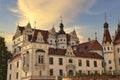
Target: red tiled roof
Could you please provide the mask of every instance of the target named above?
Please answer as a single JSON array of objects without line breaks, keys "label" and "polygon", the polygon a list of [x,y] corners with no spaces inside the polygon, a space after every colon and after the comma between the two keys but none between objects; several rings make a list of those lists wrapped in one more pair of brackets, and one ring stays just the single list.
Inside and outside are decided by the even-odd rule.
[{"label": "red tiled roof", "polygon": [[[98,54],[94,52],[90,52],[86,51],[82,52],[81,50],[77,50],[73,51],[73,52],[76,57],[90,58],[103,59],[101,58],[103,57]],[[59,49],[49,48],[49,55],[58,55],[65,56],[66,53],[66,49]]]},{"label": "red tiled roof", "polygon": [[103,43],[107,43],[107,42],[111,43],[112,41],[110,34],[108,29],[106,29],[105,31],[104,29],[103,41]]},{"label": "red tiled roof", "polygon": [[97,50],[102,50],[103,49],[100,43],[96,40],[91,40],[91,41],[80,44],[79,44],[78,48],[82,51]]}]

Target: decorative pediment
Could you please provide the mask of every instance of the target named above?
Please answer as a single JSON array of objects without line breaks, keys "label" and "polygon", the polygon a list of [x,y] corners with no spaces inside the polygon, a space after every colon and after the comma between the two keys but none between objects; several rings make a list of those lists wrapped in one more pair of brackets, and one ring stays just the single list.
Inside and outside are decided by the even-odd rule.
[{"label": "decorative pediment", "polygon": [[32,35],[32,29],[30,23],[29,23],[25,26],[25,30],[22,32],[27,35]]},{"label": "decorative pediment", "polygon": [[71,46],[70,45],[67,47],[67,51],[65,55],[68,56],[74,56],[73,50]]},{"label": "decorative pediment", "polygon": [[43,36],[42,36],[41,32],[38,32],[36,42],[44,42]]}]

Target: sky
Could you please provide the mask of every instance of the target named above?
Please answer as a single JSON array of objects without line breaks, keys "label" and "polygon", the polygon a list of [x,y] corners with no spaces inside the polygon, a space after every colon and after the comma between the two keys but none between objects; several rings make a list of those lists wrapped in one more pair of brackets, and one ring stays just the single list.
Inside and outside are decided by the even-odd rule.
[{"label": "sky", "polygon": [[99,42],[101,43],[103,34],[103,25],[105,22],[105,12],[106,14],[106,21],[107,21],[109,25],[109,29],[111,34],[111,36],[113,36],[118,24],[120,15],[120,4],[119,6],[120,0],[0,0],[0,36],[5,37],[6,43],[9,49],[11,50],[12,41],[12,37],[14,34],[18,25],[25,26],[29,21],[31,24],[33,28],[35,26],[34,22],[36,22],[36,27],[39,29],[48,30],[52,28],[54,26],[57,32],[59,29],[59,25],[61,21],[60,15],[61,17],[62,15],[62,21],[64,25],[64,28],[67,33],[69,33],[74,30],[76,30],[76,32],[79,38],[81,43],[87,41],[88,38],[95,39],[95,32],[97,32],[97,37]]}]

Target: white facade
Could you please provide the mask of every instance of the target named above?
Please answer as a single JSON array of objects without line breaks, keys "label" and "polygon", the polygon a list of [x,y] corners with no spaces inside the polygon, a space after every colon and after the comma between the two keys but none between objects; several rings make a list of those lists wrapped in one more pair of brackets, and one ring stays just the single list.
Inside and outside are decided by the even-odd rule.
[{"label": "white facade", "polygon": [[[55,80],[55,77],[58,76],[63,76],[80,74],[84,73],[85,74],[97,73],[101,74],[104,70],[103,63],[103,56],[99,54],[102,54],[102,50],[101,49],[95,50],[90,50],[92,51],[87,50],[88,47],[88,50],[90,46],[84,46],[85,48],[82,52],[81,47],[79,50],[79,40],[77,36],[75,31],[72,32],[72,34],[66,34],[64,31],[63,27],[64,27],[62,23],[60,25],[60,31],[58,32],[57,33],[53,27],[50,31],[46,31],[37,29],[32,29],[30,24],[28,23],[27,27],[22,27],[18,26],[18,28],[14,37],[13,38],[13,43],[14,41],[13,48],[13,53],[14,51],[13,57],[12,59],[8,61],[8,69],[7,80],[33,80],[37,79],[41,80],[46,79],[51,80]],[[91,42],[87,42],[89,43],[93,44]]]}]

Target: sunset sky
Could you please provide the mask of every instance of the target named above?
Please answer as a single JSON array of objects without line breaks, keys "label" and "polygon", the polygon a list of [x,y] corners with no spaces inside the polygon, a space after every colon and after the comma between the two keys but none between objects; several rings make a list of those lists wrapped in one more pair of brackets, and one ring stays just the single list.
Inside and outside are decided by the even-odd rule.
[{"label": "sunset sky", "polygon": [[7,45],[10,46],[12,41],[12,37],[15,32],[17,25],[25,25],[29,22],[31,23],[32,27],[34,27],[34,23],[36,20],[36,27],[39,29],[43,29],[47,30],[53,27],[53,24],[56,29],[57,32],[59,28],[60,18],[61,15],[62,17],[63,23],[65,27],[64,27],[66,32],[67,31],[68,33],[75,29],[81,42],[87,41],[88,36],[89,37],[93,39],[94,39],[95,32],[97,32],[98,39],[101,43],[103,32],[103,25],[105,21],[105,13],[106,11],[107,22],[109,23],[111,35],[113,35],[115,31],[117,29],[118,21],[119,17],[120,19],[120,0],[0,0],[0,36],[2,36],[6,38]]}]

